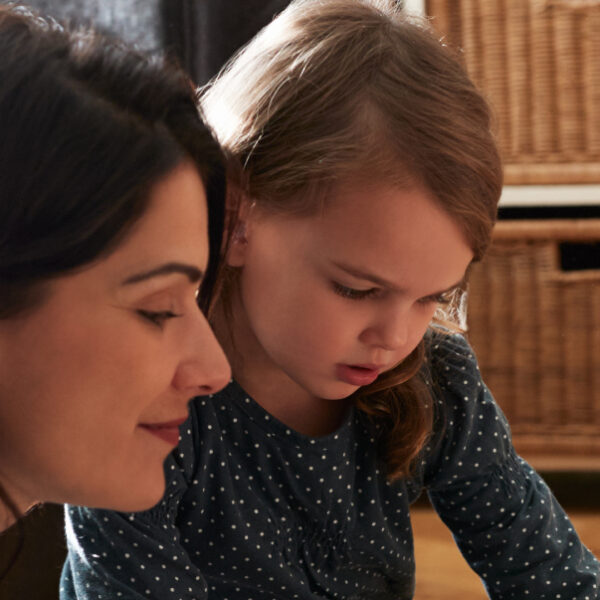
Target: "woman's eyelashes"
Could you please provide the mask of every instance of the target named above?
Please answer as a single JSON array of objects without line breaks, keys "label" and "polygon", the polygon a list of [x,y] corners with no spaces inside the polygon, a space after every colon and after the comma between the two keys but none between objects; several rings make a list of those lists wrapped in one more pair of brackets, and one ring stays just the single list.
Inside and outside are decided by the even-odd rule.
[{"label": "woman's eyelashes", "polygon": [[171,319],[180,317],[183,315],[175,313],[171,310],[157,311],[146,310],[142,309],[138,309],[136,312],[143,318],[153,324],[161,328],[163,327],[166,322]]},{"label": "woman's eyelashes", "polygon": [[[194,287],[192,297],[188,296],[190,290],[186,287],[181,292],[178,288],[170,291],[160,291],[150,296],[140,300],[138,305],[146,306],[149,308],[136,308],[135,312],[145,321],[162,329],[168,320],[182,317],[190,312],[199,311],[197,300],[199,289]],[[169,307],[164,309],[159,307]]]}]

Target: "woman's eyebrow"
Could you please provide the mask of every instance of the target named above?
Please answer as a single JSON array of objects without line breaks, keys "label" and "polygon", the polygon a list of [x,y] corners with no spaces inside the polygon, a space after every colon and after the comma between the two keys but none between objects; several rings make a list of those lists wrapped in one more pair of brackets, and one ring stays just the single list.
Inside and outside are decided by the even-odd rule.
[{"label": "woman's eyebrow", "polygon": [[121,283],[121,285],[130,285],[156,277],[177,273],[186,275],[191,283],[199,282],[202,278],[204,274],[200,269],[192,265],[174,262],[166,263],[150,270],[135,274],[130,276]]}]

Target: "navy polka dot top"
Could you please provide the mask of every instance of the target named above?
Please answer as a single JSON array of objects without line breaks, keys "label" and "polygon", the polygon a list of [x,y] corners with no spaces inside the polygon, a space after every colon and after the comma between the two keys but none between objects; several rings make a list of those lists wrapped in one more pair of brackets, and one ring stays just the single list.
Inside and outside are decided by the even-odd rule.
[{"label": "navy polka dot top", "polygon": [[376,452],[376,429],[360,411],[352,411],[337,432],[316,439],[297,433],[267,413],[234,382],[216,396],[193,399],[190,418],[182,429],[181,443],[167,462],[167,491],[162,501],[148,512],[127,514],[69,506],[66,511],[66,529],[69,552],[61,580],[61,600],[156,599],[282,600],[327,598],[336,599],[408,600],[414,597],[415,569],[409,506],[426,489],[436,511],[451,530],[465,558],[482,579],[491,599],[600,599],[600,565],[580,541],[569,520],[541,478],[514,452],[506,419],[482,381],[472,351],[460,335],[437,334],[430,338],[429,382],[440,416],[430,443],[424,450],[413,477],[389,483]]}]

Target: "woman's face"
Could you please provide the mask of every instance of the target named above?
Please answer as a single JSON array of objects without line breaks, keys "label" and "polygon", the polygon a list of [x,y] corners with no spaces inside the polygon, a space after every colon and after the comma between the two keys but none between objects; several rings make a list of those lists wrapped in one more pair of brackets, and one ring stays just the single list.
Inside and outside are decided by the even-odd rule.
[{"label": "woman's face", "polygon": [[177,443],[178,428],[188,415],[187,404],[192,395],[214,393],[230,380],[229,365],[208,324],[196,304],[196,293],[208,260],[207,209],[203,185],[194,167],[187,163],[177,168],[153,187],[148,210],[113,254],[71,275],[50,282],[46,300],[30,314],[0,322],[0,480],[21,504],[34,501],[66,502],[129,511],[146,509],[156,503],[164,493],[163,461]]}]

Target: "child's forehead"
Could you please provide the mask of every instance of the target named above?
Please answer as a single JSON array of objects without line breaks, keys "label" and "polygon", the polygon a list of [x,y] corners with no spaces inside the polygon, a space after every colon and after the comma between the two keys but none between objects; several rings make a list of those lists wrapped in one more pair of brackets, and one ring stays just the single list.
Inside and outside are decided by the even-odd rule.
[{"label": "child's forehead", "polygon": [[304,235],[325,247],[346,244],[358,247],[364,244],[384,250],[386,245],[397,246],[401,240],[408,244],[413,240],[415,245],[422,243],[420,236],[435,235],[439,230],[458,229],[458,224],[424,186],[403,187],[380,182],[348,181],[332,187],[324,197],[319,209],[306,215],[282,214],[275,217],[275,227],[283,230],[285,235]]},{"label": "child's forehead", "polygon": [[333,185],[324,198],[321,214],[324,218],[347,218],[351,216],[358,218],[362,215],[366,220],[380,214],[389,216],[392,220],[397,212],[401,211],[404,219],[406,203],[413,205],[423,203],[439,205],[434,196],[423,184],[417,183],[416,179],[400,181],[388,181],[379,178],[374,173],[373,177],[363,176],[340,181]]}]

